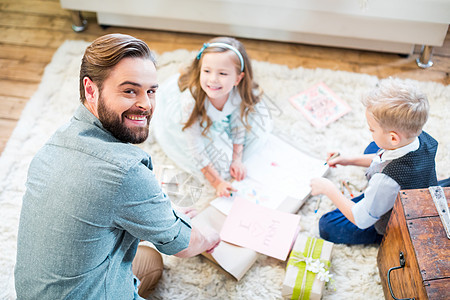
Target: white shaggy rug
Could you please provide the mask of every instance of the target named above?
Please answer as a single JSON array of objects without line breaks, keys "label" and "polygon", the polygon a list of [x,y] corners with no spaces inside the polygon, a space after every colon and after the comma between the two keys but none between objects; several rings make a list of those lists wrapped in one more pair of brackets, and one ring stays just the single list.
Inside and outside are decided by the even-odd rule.
[{"label": "white shaggy rug", "polygon": [[[329,150],[338,150],[342,153],[359,154],[371,139],[364,117],[364,109],[359,100],[362,94],[374,87],[378,79],[374,76],[321,69],[290,69],[285,66],[253,61],[255,78],[273,101],[273,112],[276,134],[287,138],[299,148],[323,159]],[[17,126],[0,158],[0,299],[15,299],[13,271],[15,260],[17,231],[22,199],[28,166],[34,154],[58,127],[69,120],[79,102],[78,79],[80,61],[87,43],[80,41],[66,41],[57,52],[46,70],[39,88],[26,107]],[[158,299],[281,299],[281,286],[285,273],[285,263],[260,255],[256,262],[241,281],[237,282],[223,274],[201,257],[186,259],[164,256],[165,269],[161,280],[151,298]],[[357,246],[335,245],[331,260],[331,272],[334,277],[334,285],[325,290],[323,299],[382,299],[383,295],[376,262],[377,246]],[[351,112],[323,129],[315,129],[289,102],[287,98],[321,81],[325,83],[339,96],[351,106]],[[450,110],[450,88],[434,82],[413,82],[428,94],[431,105],[430,118],[424,129],[440,142],[437,158],[437,174],[441,178],[450,176],[450,137],[448,133]],[[317,223],[320,216],[333,208],[331,201],[324,197],[318,213],[314,214],[316,199],[312,198],[300,209],[302,232],[318,237]],[[158,55],[160,82],[178,70],[180,66],[194,58],[195,54],[184,49]],[[347,179],[361,187],[365,185],[364,170],[356,167],[340,167],[333,170],[329,176],[336,184],[343,179]],[[151,137],[141,146],[152,155],[155,164],[172,164]],[[204,185],[202,195],[196,206],[202,210],[213,197],[213,191],[208,185]]]}]

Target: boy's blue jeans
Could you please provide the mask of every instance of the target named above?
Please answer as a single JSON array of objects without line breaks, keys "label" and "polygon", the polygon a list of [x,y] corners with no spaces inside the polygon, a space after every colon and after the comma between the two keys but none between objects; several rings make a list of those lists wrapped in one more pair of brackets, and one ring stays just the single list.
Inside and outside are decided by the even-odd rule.
[{"label": "boy's blue jeans", "polygon": [[[327,213],[320,218],[319,223],[319,230],[321,238],[330,241],[334,243],[347,244],[380,244],[383,236],[377,233],[373,225],[365,229],[360,229],[346,218],[338,208],[332,211]],[[373,142],[371,142],[364,151],[364,154],[376,153],[380,148]],[[364,198],[364,194],[352,199],[352,201],[356,203]]]},{"label": "boy's blue jeans", "polygon": [[[383,236],[377,233],[373,225],[365,229],[360,229],[344,216],[338,208],[332,211],[327,213],[320,218],[319,223],[319,230],[321,238],[334,243],[345,244],[380,244]],[[356,203],[364,198],[364,194],[352,199],[352,201]]]}]

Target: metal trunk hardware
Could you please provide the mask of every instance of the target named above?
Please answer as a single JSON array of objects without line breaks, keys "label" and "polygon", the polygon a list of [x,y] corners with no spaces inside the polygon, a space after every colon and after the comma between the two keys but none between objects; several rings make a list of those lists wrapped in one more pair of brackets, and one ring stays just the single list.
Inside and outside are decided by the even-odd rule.
[{"label": "metal trunk hardware", "polygon": [[400,252],[399,255],[400,266],[390,268],[387,273],[387,278],[389,290],[391,295],[393,299],[398,300],[415,300],[415,298],[401,298],[403,299],[396,298],[392,290],[390,279],[390,275],[391,271],[392,271],[406,267],[405,266],[405,260],[403,252]]}]

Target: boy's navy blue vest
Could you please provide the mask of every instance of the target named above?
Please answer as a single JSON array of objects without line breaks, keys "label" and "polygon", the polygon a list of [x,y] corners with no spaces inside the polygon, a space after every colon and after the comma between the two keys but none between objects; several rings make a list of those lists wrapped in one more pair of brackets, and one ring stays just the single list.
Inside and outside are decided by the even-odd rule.
[{"label": "boy's navy blue vest", "polygon": [[[401,157],[393,160],[383,168],[382,173],[388,176],[394,180],[400,185],[401,189],[413,189],[426,188],[437,185],[437,181],[435,167],[435,158],[438,142],[424,131],[419,136],[420,147],[416,151],[412,151]],[[386,229],[387,223],[392,212],[392,208],[376,222],[374,226],[378,233],[384,234]]]}]

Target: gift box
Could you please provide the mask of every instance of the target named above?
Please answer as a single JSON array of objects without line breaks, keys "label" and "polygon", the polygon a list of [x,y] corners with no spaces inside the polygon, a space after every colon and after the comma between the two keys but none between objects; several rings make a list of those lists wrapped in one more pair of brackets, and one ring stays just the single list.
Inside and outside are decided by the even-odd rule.
[{"label": "gift box", "polygon": [[330,281],[332,276],[329,271],[330,265],[330,259],[333,246],[333,243],[321,239],[309,237],[301,233],[297,238],[289,257],[286,269],[286,273],[282,288],[282,296],[286,299],[315,299],[321,299],[325,283]]}]

